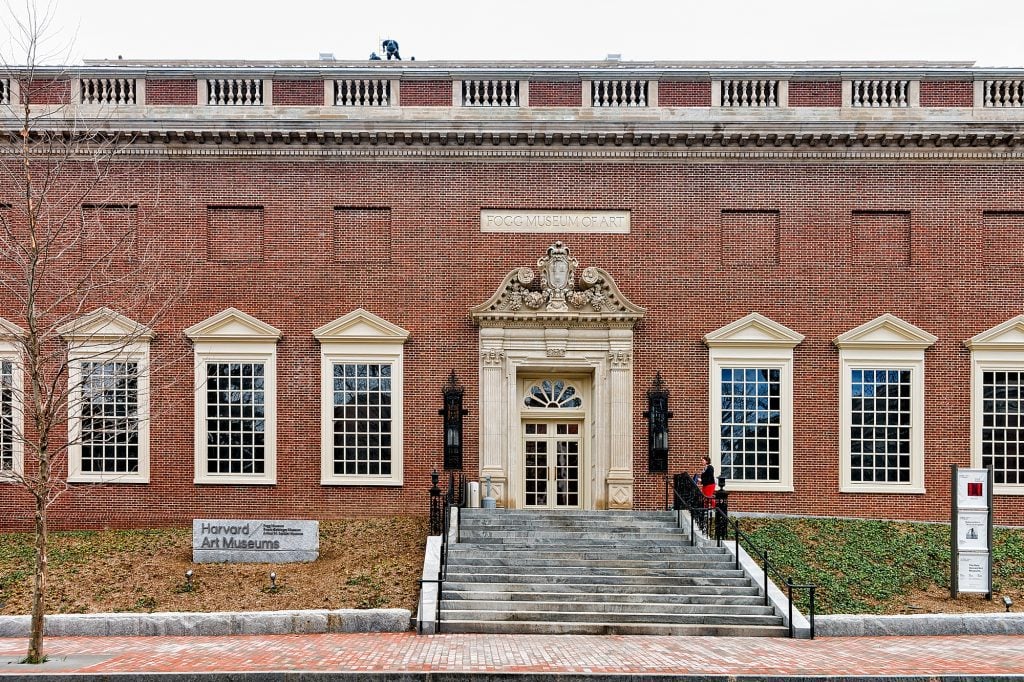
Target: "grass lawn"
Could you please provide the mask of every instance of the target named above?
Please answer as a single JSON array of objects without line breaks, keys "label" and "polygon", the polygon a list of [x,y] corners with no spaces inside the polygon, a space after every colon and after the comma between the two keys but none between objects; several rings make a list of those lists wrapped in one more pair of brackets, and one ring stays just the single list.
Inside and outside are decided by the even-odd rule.
[{"label": "grass lawn", "polygon": [[783,575],[792,575],[796,583],[809,582],[820,586],[816,597],[818,613],[945,613],[1004,610],[1000,596],[1007,595],[1024,609],[1024,528],[995,529],[993,556],[993,600],[986,601],[983,595],[965,594],[956,600],[950,600],[950,530],[948,525],[875,521],[823,519],[772,519],[742,518],[740,528],[753,537],[759,547],[774,547],[769,556],[770,563],[779,567]]}]

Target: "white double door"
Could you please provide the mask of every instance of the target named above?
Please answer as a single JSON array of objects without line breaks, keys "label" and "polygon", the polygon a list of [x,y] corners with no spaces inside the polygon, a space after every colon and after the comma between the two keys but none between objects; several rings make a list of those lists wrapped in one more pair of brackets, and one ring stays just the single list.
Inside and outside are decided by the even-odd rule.
[{"label": "white double door", "polygon": [[581,474],[582,420],[553,420],[523,419],[525,478],[525,507],[536,509],[581,508],[581,495],[580,478]]}]

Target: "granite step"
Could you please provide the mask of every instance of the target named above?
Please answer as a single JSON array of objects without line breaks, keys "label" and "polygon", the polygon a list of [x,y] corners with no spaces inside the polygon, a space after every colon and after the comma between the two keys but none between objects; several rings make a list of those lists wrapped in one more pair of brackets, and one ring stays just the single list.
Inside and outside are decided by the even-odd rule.
[{"label": "granite step", "polygon": [[769,626],[781,624],[781,618],[775,615],[719,614],[642,613],[628,612],[605,613],[584,611],[534,611],[505,610],[459,610],[449,615],[457,620],[498,621],[528,621],[598,623],[613,620],[617,623],[699,624],[704,625],[748,625]]},{"label": "granite step", "polygon": [[448,566],[471,566],[481,568],[520,567],[561,567],[572,568],[576,567],[661,570],[666,569],[724,569],[735,568],[735,562],[730,558],[703,558],[670,560],[654,559],[623,559],[619,560],[578,558],[574,556],[556,559],[552,558],[535,558],[528,553],[521,556],[499,558],[488,556],[482,557],[464,553],[456,554],[449,554]]},{"label": "granite step", "polygon": [[607,622],[527,621],[446,620],[441,623],[440,633],[519,634],[582,634],[605,635],[655,635],[678,636],[760,637],[788,637],[788,630],[785,626],[688,624],[632,623]]},{"label": "granite step", "polygon": [[746,615],[775,616],[773,608],[760,603],[752,604],[686,603],[677,603],[661,601],[631,602],[587,601],[523,601],[476,599],[449,599],[446,594],[441,606],[454,618],[460,617],[462,611],[505,611],[528,612],[606,613],[667,614]]},{"label": "granite step", "polygon": [[575,566],[469,566],[459,563],[448,565],[448,577],[453,579],[457,576],[466,574],[520,576],[535,576],[541,581],[547,578],[570,577],[581,580],[593,577],[602,577],[637,578],[646,576],[656,578],[745,578],[744,572],[731,566],[715,568],[616,568],[594,567],[581,565]]},{"label": "granite step", "polygon": [[549,584],[568,584],[611,585],[624,587],[649,586],[675,587],[682,588],[692,586],[727,586],[738,587],[750,584],[746,577],[712,577],[702,576],[680,577],[636,576],[584,576],[569,574],[549,575],[494,573],[473,573],[453,572],[449,569],[446,582],[470,584],[477,583],[497,583],[534,584],[538,585]]},{"label": "granite step", "polygon": [[487,589],[458,591],[446,588],[443,593],[443,601],[479,601],[524,603],[533,601],[566,603],[577,602],[621,603],[642,604],[648,603],[669,604],[702,604],[732,606],[760,606],[764,604],[763,596],[749,590],[745,592],[726,592],[722,590],[734,588],[699,588],[681,593],[661,593],[643,592],[627,593],[619,591],[568,592],[562,591],[500,591],[488,585]]}]

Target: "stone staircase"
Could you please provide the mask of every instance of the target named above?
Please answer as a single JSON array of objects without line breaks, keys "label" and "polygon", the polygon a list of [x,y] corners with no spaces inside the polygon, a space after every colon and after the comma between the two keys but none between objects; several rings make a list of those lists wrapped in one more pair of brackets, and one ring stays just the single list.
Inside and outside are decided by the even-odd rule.
[{"label": "stone staircase", "polygon": [[459,542],[449,545],[448,569],[441,600],[441,632],[568,634],[642,634],[745,636],[788,636],[782,617],[764,603],[764,597],[724,547],[690,547],[688,532],[677,528],[675,512],[595,511],[538,511],[462,509]]}]

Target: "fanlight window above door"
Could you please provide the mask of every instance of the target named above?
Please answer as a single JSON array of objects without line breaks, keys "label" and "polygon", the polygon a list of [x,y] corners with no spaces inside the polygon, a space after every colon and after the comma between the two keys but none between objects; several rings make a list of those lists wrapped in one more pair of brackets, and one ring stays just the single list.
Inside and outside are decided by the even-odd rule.
[{"label": "fanlight window above door", "polygon": [[532,385],[527,391],[524,400],[524,406],[531,408],[554,408],[558,409],[577,408],[582,407],[582,399],[576,387],[569,384],[562,380],[554,380],[546,379]]}]

